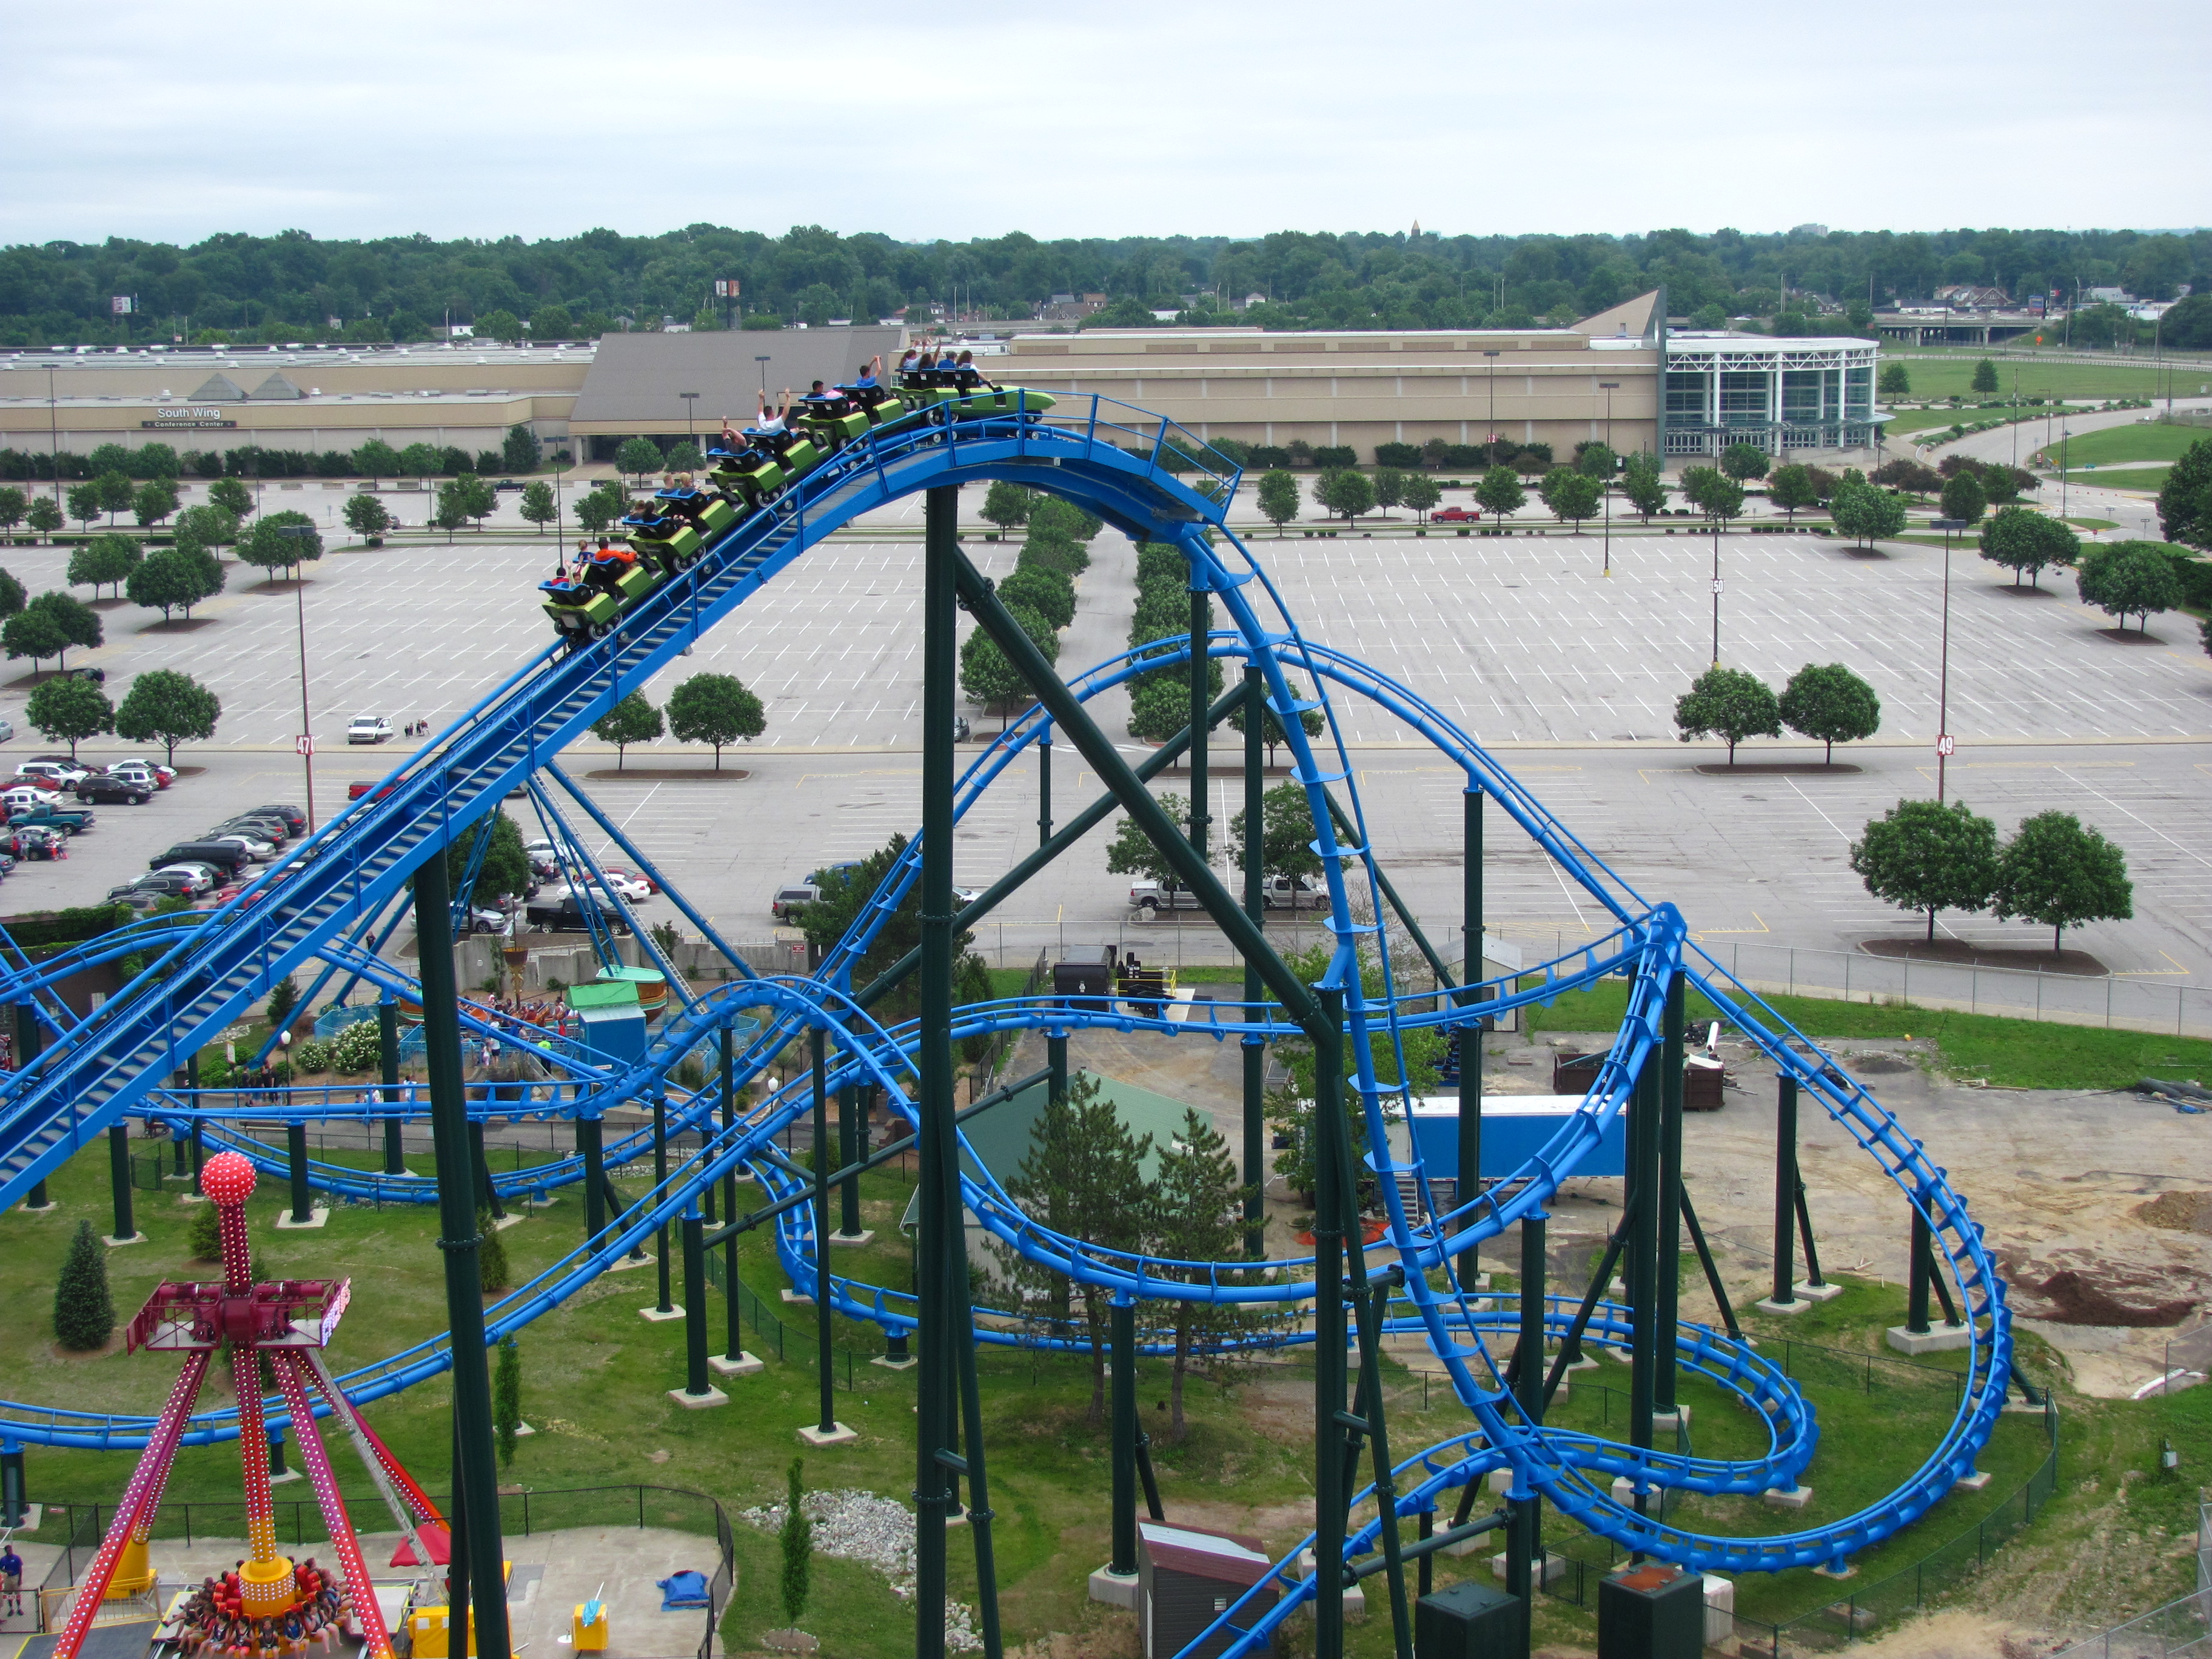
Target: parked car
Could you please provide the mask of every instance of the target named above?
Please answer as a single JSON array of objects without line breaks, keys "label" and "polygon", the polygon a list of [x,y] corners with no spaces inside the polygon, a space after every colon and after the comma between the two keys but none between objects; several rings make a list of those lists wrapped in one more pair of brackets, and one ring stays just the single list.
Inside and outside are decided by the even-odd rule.
[{"label": "parked car", "polygon": [[970,724],[964,716],[956,715],[954,720],[954,740],[956,744],[969,742],[972,734]]},{"label": "parked car", "polygon": [[498,908],[472,904],[466,931],[472,933],[483,934],[505,933],[509,920],[507,913]]},{"label": "parked car", "polygon": [[252,862],[264,863],[273,860],[276,854],[276,848],[268,842],[257,839],[243,831],[210,836],[209,842],[232,844],[240,848]]},{"label": "parked car", "polygon": [[68,857],[65,835],[61,830],[27,824],[10,830],[0,847],[18,860],[58,860]]},{"label": "parked car", "polygon": [[82,679],[96,685],[104,684],[106,676],[104,669],[97,666],[81,666],[74,668],[64,668],[58,673],[57,678]]},{"label": "parked car", "polygon": [[367,797],[380,799],[392,793],[393,786],[388,783],[380,784],[369,781],[356,781],[348,784],[347,798],[350,802]]},{"label": "parked car", "polygon": [[819,900],[822,896],[821,890],[811,881],[783,887],[777,891],[771,902],[771,915],[778,921],[788,922],[793,920],[804,906]]},{"label": "parked car", "polygon": [[651,878],[641,873],[633,872],[622,866],[603,866],[602,873],[609,878],[638,885],[643,890],[642,896],[651,896],[659,890]]},{"label": "parked car", "polygon": [[292,838],[289,828],[282,818],[256,814],[246,814],[235,817],[210,828],[207,835],[211,839],[234,833],[243,833],[255,839],[267,842],[272,847],[281,850]]},{"label": "parked car", "polygon": [[598,872],[609,889],[627,902],[637,902],[653,896],[654,890],[650,883],[619,869],[604,868]]},{"label": "parked car", "polygon": [[306,813],[301,807],[289,803],[265,803],[248,809],[248,814],[256,817],[273,817],[280,818],[289,826],[290,834],[295,836],[307,830],[308,822]]},{"label": "parked car", "polygon": [[347,728],[348,744],[378,744],[389,740],[393,735],[392,726],[388,718],[380,714],[364,714],[355,716]]},{"label": "parked car", "polygon": [[1453,506],[1440,508],[1431,513],[1429,519],[1431,523],[1449,522],[1472,522],[1480,520],[1481,517],[1480,509]]},{"label": "parked car", "polygon": [[68,788],[89,774],[89,769],[64,758],[41,757],[24,763],[16,769],[15,776],[21,782],[52,789]]},{"label": "parked car", "polygon": [[205,862],[233,875],[250,862],[241,847],[227,842],[191,841],[179,843],[149,860],[149,867],[155,869],[183,862]]},{"label": "parked car", "polygon": [[216,876],[203,863],[167,865],[152,872],[138,884],[165,883],[188,896],[197,896],[212,890],[218,884]]},{"label": "parked car", "polygon": [[1329,900],[1326,885],[1319,877],[1291,877],[1279,875],[1265,878],[1262,884],[1262,902],[1268,908],[1319,908],[1327,907]]},{"label": "parked car", "polygon": [[1202,909],[1197,896],[1190,890],[1176,883],[1161,883],[1148,879],[1139,879],[1130,886],[1128,902],[1131,908],[1150,915],[1161,910]]},{"label": "parked car", "polygon": [[494,487],[495,492],[521,491],[525,486],[512,477],[501,479]]},{"label": "parked car", "polygon": [[74,788],[76,798],[82,802],[110,804],[119,802],[142,806],[151,799],[155,787],[150,781],[134,777],[95,774],[80,781]]},{"label": "parked car", "polygon": [[11,740],[15,734],[15,729],[11,720],[3,716],[0,716],[0,742]]},{"label": "parked car", "polygon": [[174,768],[164,763],[143,757],[132,757],[123,758],[111,763],[106,769],[110,775],[120,775],[126,772],[137,772],[145,774],[161,788],[166,788],[176,780],[178,773]]},{"label": "parked car", "polygon": [[58,830],[72,836],[94,826],[96,816],[88,808],[65,806],[56,800],[22,809],[11,808],[7,815],[9,825],[31,824]]},{"label": "parked car", "polygon": [[581,903],[574,895],[548,897],[527,903],[524,917],[529,927],[539,931],[586,931],[585,903],[595,901],[599,916],[603,923],[621,933],[628,933],[628,926],[604,896],[595,895]]},{"label": "parked car", "polygon": [[22,783],[0,793],[0,810],[9,813],[56,805],[61,798],[57,791],[43,787]]}]

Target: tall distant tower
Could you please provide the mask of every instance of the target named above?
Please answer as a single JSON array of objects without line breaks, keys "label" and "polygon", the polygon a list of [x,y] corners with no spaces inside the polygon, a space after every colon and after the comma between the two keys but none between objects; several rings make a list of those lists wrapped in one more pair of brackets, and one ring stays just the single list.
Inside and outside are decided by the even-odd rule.
[{"label": "tall distant tower", "polygon": [[1417,240],[1421,234],[1420,227],[1417,217],[1413,222],[1412,227],[1412,237]]}]

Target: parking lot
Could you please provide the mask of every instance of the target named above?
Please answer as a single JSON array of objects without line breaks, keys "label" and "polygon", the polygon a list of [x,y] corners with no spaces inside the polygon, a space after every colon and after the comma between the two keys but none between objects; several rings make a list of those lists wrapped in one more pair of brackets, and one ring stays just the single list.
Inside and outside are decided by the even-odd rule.
[{"label": "parking lot", "polygon": [[[1425,691],[1505,758],[1592,849],[1647,896],[1674,898],[1701,933],[1836,950],[1912,924],[1867,896],[1844,860],[1865,818],[1931,787],[1941,550],[1903,546],[1869,557],[1806,537],[1724,540],[1723,657],[1778,684],[1804,660],[1844,660],[1874,682],[1885,702],[1882,738],[1844,752],[1855,775],[1702,776],[1715,751],[1670,743],[1672,701],[1710,654],[1709,539],[1621,536],[1611,579],[1598,576],[1595,537],[1265,543],[1260,550],[1304,627]],[[301,601],[319,733],[317,815],[327,817],[349,780],[379,775],[407,745],[347,749],[343,724],[359,711],[442,723],[504,678],[548,637],[531,590],[551,562],[548,542],[461,536],[454,545],[331,552],[301,594],[233,563],[230,588],[184,629],[126,605],[105,609],[110,642],[70,659],[105,666],[118,699],[139,669],[175,665],[213,684],[226,705],[217,742],[179,752],[204,769],[144,807],[110,806],[67,864],[27,866],[10,883],[9,911],[97,897],[165,846],[245,805],[305,797],[295,757]],[[826,860],[859,856],[916,821],[920,546],[901,538],[822,547],[648,689],[654,701],[702,668],[739,674],[769,704],[768,735],[724,757],[744,782],[599,780],[590,786],[606,809],[721,927],[757,937],[773,889]],[[2069,936],[2125,972],[2212,976],[2212,898],[2203,813],[2212,787],[2212,664],[2168,617],[2147,645],[2118,644],[2067,593],[2014,598],[1978,559],[1954,561],[1951,653],[1952,792],[2009,830],[2022,816],[2052,805],[2079,812],[2125,848],[2137,883],[2136,918]],[[1379,710],[1343,706],[1377,842],[1403,892],[1448,935],[1457,908],[1458,780]],[[1127,881],[1103,870],[1110,823],[1009,905],[981,941],[1006,956],[1146,933],[1126,915]],[[1492,840],[1492,926],[1547,947],[1603,923],[1547,860],[1498,824]],[[980,885],[1035,845],[1035,769],[1024,764],[961,827],[957,878]],[[1102,535],[1061,656],[1070,672],[1122,644],[1133,591],[1132,550]],[[8,565],[34,592],[60,583],[64,551],[15,547]],[[1944,926],[1965,939],[2033,943],[2028,926],[1953,916]],[[1063,749],[1054,812],[1062,818],[1097,789]],[[1164,921],[1148,936],[1211,956],[1204,929]],[[989,573],[1010,568],[1014,548],[970,538],[966,550]],[[632,766],[705,765],[665,744],[630,751]],[[587,741],[571,771],[605,770],[615,758]],[[1759,742],[1741,758],[1817,756]],[[0,706],[21,725],[20,672]],[[47,746],[24,732],[0,758]],[[143,750],[104,739],[88,756]]]}]

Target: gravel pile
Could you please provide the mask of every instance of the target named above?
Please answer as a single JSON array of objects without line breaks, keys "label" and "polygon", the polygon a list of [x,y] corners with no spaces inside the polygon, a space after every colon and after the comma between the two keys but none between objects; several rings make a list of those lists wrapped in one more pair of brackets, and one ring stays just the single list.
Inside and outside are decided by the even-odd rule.
[{"label": "gravel pile", "polygon": [[[916,1517],[897,1500],[856,1489],[809,1492],[802,1497],[802,1509],[813,1526],[813,1547],[824,1555],[856,1560],[884,1574],[896,1596],[910,1600],[916,1591]],[[980,1651],[983,1644],[973,1628],[971,1610],[958,1602],[948,1602],[946,1645],[952,1652]],[[741,1511],[738,1519],[772,1534],[782,1527],[787,1506],[779,1503]]]}]

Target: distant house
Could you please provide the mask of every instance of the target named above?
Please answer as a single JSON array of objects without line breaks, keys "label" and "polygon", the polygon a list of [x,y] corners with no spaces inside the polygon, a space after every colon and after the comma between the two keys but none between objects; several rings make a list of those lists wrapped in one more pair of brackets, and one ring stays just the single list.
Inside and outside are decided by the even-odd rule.
[{"label": "distant house", "polygon": [[2101,286],[2085,289],[2081,293],[2081,302],[2084,304],[2130,304],[2135,298],[2124,289],[2117,286]]},{"label": "distant house", "polygon": [[1104,294],[1054,294],[1040,312],[1039,320],[1048,322],[1079,322],[1103,308],[1108,301]]},{"label": "distant house", "polygon": [[2003,309],[2010,304],[2010,296],[2000,288],[1967,284],[1951,284],[1937,289],[1934,296],[1938,302],[1955,310],[1979,311]]}]

